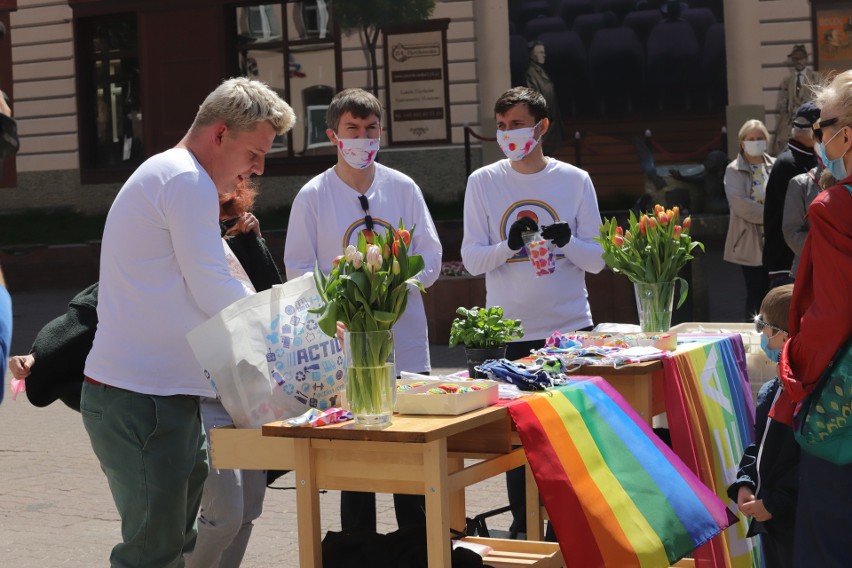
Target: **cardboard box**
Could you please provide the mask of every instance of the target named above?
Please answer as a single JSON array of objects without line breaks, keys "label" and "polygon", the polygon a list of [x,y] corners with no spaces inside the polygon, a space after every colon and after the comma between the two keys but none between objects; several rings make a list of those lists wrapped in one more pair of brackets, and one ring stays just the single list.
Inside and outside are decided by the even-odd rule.
[{"label": "cardboard box", "polygon": [[[397,406],[399,414],[454,415],[458,415],[495,404],[499,397],[498,383],[490,380],[464,380],[443,378],[438,380],[420,379],[402,379],[398,381]],[[481,389],[464,392],[436,394],[428,391],[444,384],[457,386],[462,388],[474,385],[485,386]]]}]

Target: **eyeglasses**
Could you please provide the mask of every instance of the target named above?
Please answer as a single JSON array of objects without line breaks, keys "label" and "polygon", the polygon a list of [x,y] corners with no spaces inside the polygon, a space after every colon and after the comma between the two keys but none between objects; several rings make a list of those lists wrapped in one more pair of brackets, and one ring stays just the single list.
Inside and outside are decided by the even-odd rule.
[{"label": "eyeglasses", "polygon": [[219,221],[220,227],[223,233],[231,229],[239,223],[241,216],[234,217],[222,220]]},{"label": "eyeglasses", "polygon": [[372,218],[369,212],[369,203],[367,197],[364,195],[359,195],[358,197],[361,207],[365,214],[364,220],[366,227],[366,229],[372,233],[374,228],[374,223]]},{"label": "eyeglasses", "polygon": [[823,135],[822,128],[833,125],[837,123],[840,117],[834,117],[836,118],[826,119],[827,120],[818,119],[812,126],[813,133],[815,138],[817,142],[822,143],[823,139]]},{"label": "eyeglasses", "polygon": [[776,326],[770,324],[766,322],[762,319],[760,315],[754,317],[755,328],[758,334],[762,333],[765,327],[775,330],[777,332],[782,332],[787,333],[787,331]]}]

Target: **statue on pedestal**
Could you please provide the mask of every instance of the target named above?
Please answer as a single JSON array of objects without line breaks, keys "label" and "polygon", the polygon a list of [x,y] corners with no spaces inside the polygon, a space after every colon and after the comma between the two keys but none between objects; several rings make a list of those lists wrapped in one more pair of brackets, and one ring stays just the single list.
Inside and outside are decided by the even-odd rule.
[{"label": "statue on pedestal", "polygon": [[820,83],[822,76],[807,65],[808,53],[803,44],[796,44],[788,57],[792,65],[792,73],[782,81],[779,92],[777,106],[778,115],[775,133],[773,155],[779,154],[786,148],[791,129],[793,115],[800,106],[813,98],[812,86]]}]

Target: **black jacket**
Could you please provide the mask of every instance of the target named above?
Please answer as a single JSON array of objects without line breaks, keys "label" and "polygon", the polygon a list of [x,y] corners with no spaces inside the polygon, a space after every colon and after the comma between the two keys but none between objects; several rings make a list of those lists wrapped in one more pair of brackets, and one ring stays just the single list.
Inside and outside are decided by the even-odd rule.
[{"label": "black jacket", "polygon": [[760,522],[752,520],[747,535],[751,537],[761,532],[768,532],[776,536],[788,536],[792,540],[799,481],[799,446],[794,438],[792,427],[769,419],[768,414],[780,390],[780,380],[776,377],[764,384],[758,393],[755,426],[755,442],[747,447],[740,461],[736,481],[727,488],[727,495],[736,503],[740,486],[746,486],[755,492],[756,497],[763,500],[765,508],[774,516],[770,521]]},{"label": "black jacket", "polygon": [[[48,323],[38,334],[31,349],[35,362],[26,381],[26,394],[32,405],[44,407],[59,399],[72,409],[79,411],[80,400],[85,362],[93,342],[97,325],[97,311],[98,284],[94,283],[72,299],[66,313]],[[225,240],[245,270],[256,290],[260,292],[284,281],[263,239],[251,231]]]},{"label": "black jacket", "polygon": [[787,149],[778,156],[772,168],[767,182],[764,206],[764,246],[762,259],[764,267],[770,275],[774,273],[782,273],[787,274],[791,269],[794,256],[792,251],[785,242],[782,229],[784,207],[788,185],[791,179],[797,175],[807,172],[816,166],[816,158],[813,150],[791,139],[788,143]]}]

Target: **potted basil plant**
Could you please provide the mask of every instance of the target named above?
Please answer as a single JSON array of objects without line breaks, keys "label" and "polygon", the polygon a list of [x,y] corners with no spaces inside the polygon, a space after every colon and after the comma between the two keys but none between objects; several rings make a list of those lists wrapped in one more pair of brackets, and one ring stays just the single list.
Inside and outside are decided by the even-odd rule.
[{"label": "potted basil plant", "polygon": [[455,312],[461,317],[455,318],[451,326],[449,346],[453,348],[460,343],[465,344],[469,374],[473,378],[483,378],[483,374],[476,372],[475,367],[490,359],[499,359],[505,357],[507,343],[522,338],[524,334],[520,320],[507,319],[503,318],[503,308],[498,306],[487,308],[474,307],[469,309],[460,306]]}]

